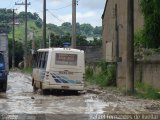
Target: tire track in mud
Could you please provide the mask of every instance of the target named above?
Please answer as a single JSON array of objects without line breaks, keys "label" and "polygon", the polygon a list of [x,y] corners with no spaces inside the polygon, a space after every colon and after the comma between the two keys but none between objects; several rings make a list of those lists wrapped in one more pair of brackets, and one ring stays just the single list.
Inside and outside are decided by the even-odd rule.
[{"label": "tire track in mud", "polygon": [[[33,89],[31,83],[31,77],[22,73],[18,72],[10,72],[8,78],[8,89],[6,93],[0,93],[0,113],[18,114],[18,118],[21,119],[25,119],[29,118],[37,120],[42,119],[52,119],[54,118],[56,120],[66,118],[69,120],[78,120],[89,119],[90,115],[99,114],[130,114],[137,113],[135,114],[144,113],[148,113],[152,112],[155,113],[155,111],[150,109],[150,106],[152,106],[152,101],[146,100],[142,100],[123,96],[119,96],[113,93],[102,92],[96,91],[96,93],[89,93],[77,95],[62,95],[64,94],[58,95],[49,95],[45,96],[38,93],[31,92],[33,91]],[[160,112],[157,108],[156,113],[160,113]],[[154,107],[158,104],[154,104]]]},{"label": "tire track in mud", "polygon": [[97,112],[101,113],[103,112],[103,108],[105,108],[106,104],[94,96],[97,96],[93,94],[82,94],[77,96],[75,95],[68,95],[62,96],[64,95],[57,96],[51,95],[45,96],[38,94],[32,93],[33,89],[31,85],[31,77],[23,74],[19,72],[10,72],[8,78],[8,89],[6,93],[7,94],[3,93],[4,98],[0,103],[0,107],[1,107],[3,103],[3,111],[1,108],[0,112],[17,113],[39,114],[82,114],[87,113],[85,114],[93,113],[97,113]]}]

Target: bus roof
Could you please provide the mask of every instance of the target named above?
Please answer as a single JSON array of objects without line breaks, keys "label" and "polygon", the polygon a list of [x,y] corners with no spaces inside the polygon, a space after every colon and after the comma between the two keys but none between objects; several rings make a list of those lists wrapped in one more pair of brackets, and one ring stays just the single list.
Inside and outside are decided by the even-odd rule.
[{"label": "bus roof", "polygon": [[36,51],[41,52],[55,51],[67,51],[80,52],[85,52],[82,50],[70,48],[46,48],[42,49],[39,49]]}]

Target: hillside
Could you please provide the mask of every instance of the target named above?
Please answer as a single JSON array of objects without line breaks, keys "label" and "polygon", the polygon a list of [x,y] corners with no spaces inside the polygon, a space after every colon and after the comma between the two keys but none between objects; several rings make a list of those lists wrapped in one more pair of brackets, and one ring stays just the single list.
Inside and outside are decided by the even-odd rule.
[{"label": "hillside", "polygon": [[[102,42],[101,35],[102,31],[102,27],[94,27],[89,24],[81,24],[77,23],[77,46],[97,46],[97,45],[101,46]],[[52,24],[47,24],[47,47],[48,45],[48,39],[49,33],[51,36],[51,47],[58,47],[63,46],[63,43],[66,42],[71,42],[71,35],[72,27],[71,23],[67,22],[66,22],[59,26]],[[32,53],[31,52],[32,44],[31,46],[32,41],[30,40],[34,39],[35,41],[36,49],[41,48],[42,46],[42,20],[37,13],[32,13],[28,12],[28,44],[28,54]],[[15,51],[16,67],[23,59],[23,41],[25,36],[24,35],[25,31],[24,30],[25,26],[24,22],[25,14],[24,12],[20,12],[19,14],[15,13],[15,24],[16,22],[15,29]],[[9,36],[9,55],[10,53],[9,60],[11,64],[12,44],[12,25],[13,23],[12,10],[6,9],[0,9],[0,32],[7,32]],[[88,38],[92,38],[90,37],[94,38],[93,41],[88,41],[87,37]],[[34,36],[33,38],[33,34],[34,32]]]},{"label": "hillside", "polygon": [[[28,33],[34,32],[35,34],[35,39],[42,38],[42,20],[37,13],[32,13],[28,12]],[[1,20],[0,27],[0,31],[4,31],[9,33],[9,38],[12,38],[12,26],[13,22],[12,21],[12,10],[4,9],[0,9],[0,22]],[[101,37],[102,31],[102,27],[94,27],[89,24],[81,24],[77,23],[77,35],[80,35],[88,37]],[[71,23],[67,22],[64,23],[63,22],[61,26],[59,26],[52,24],[47,24],[47,34],[50,33],[52,33],[56,35],[62,36],[70,34],[71,36],[72,27]],[[16,23],[15,28],[15,39],[18,40],[22,40],[24,37],[24,23],[25,13],[23,12],[21,12],[18,14],[15,13],[15,19]]]},{"label": "hillside", "polygon": [[[84,24],[80,24],[78,23],[76,24],[77,28],[77,45],[85,46],[90,45],[101,45],[101,39],[102,29],[101,25],[99,28],[98,26],[94,27],[91,25],[86,23]],[[62,46],[63,42],[71,42],[72,26],[72,24],[68,22],[64,22],[59,26],[52,24],[47,24],[46,32],[47,34],[47,40],[50,33],[51,35],[51,45],[54,46]],[[29,41],[34,39],[36,42],[36,47],[39,48],[42,46],[42,20],[37,13],[32,13],[28,12],[28,43],[31,48],[31,41]],[[12,23],[13,25],[12,18],[12,10],[4,9],[0,9],[0,22],[1,20],[0,27],[0,31],[3,31],[8,32],[9,36],[9,39],[12,40]],[[19,14],[15,13],[15,24],[16,22],[15,29],[15,40],[18,42],[23,43],[25,30],[25,22],[24,24],[25,18],[25,12],[20,12]],[[91,42],[89,41],[92,40]]]}]

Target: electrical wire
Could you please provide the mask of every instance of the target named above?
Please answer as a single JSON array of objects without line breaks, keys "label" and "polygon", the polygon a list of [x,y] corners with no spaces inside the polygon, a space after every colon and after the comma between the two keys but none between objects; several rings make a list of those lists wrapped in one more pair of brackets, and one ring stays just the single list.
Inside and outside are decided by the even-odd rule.
[{"label": "electrical wire", "polygon": [[[22,0],[18,0],[15,2],[14,0],[11,0],[11,1],[8,7],[5,8],[14,9],[15,5],[16,2],[21,2]],[[11,7],[11,5],[13,6]],[[14,4],[13,3],[14,3]],[[13,4],[13,5],[12,4]]]},{"label": "electrical wire", "polygon": [[53,14],[53,13],[48,10],[46,11],[48,12],[55,18],[59,21],[63,23],[64,21],[58,18],[59,17]]},{"label": "electrical wire", "polygon": [[54,11],[59,10],[72,6],[72,4],[68,4],[70,5],[66,5],[66,6],[54,9],[48,9],[51,10],[56,10]]},{"label": "electrical wire", "polygon": [[9,4],[6,8],[10,8],[14,1],[15,0],[11,0]]}]

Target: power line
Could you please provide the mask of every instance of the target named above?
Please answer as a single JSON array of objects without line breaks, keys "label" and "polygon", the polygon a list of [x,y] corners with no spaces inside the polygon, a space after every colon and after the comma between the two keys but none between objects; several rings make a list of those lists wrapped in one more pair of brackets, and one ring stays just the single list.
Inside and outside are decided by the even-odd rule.
[{"label": "power line", "polygon": [[59,17],[53,14],[53,13],[48,10],[47,10],[49,13],[59,21],[63,23],[64,21],[58,18]]},{"label": "power line", "polygon": [[40,13],[44,12],[43,11],[42,9],[35,9],[35,7],[31,6],[28,7],[34,10],[33,12]]},{"label": "power line", "polygon": [[11,0],[8,6],[8,7],[5,8],[10,8],[10,7],[14,1],[15,0]]},{"label": "power line", "polygon": [[23,0],[18,0],[15,2],[15,0],[11,0],[9,5],[7,6],[9,7],[5,7],[9,9],[14,9],[15,5],[16,2],[21,2]]},{"label": "power line", "polygon": [[18,3],[15,3],[15,5],[24,5],[25,7],[25,33],[24,46],[24,68],[28,67],[27,66],[28,61],[27,58],[27,31],[28,33],[27,28],[27,6],[32,4],[29,2],[28,4],[27,0],[25,0],[25,4],[24,2],[20,3],[16,2]]},{"label": "power line", "polygon": [[56,10],[54,11],[59,10],[72,6],[72,4],[68,4],[70,5],[66,5],[66,6],[54,9],[48,9],[51,10]]},{"label": "power line", "polygon": [[[53,10],[54,11],[66,8],[72,6],[72,3],[71,3],[67,5],[59,8],[51,9],[46,9],[52,11]],[[39,12],[43,12],[43,10],[39,10],[41,9],[37,10],[38,12],[39,14]],[[29,7],[33,8],[32,6]],[[34,8],[34,9],[35,9],[36,8]]]}]

